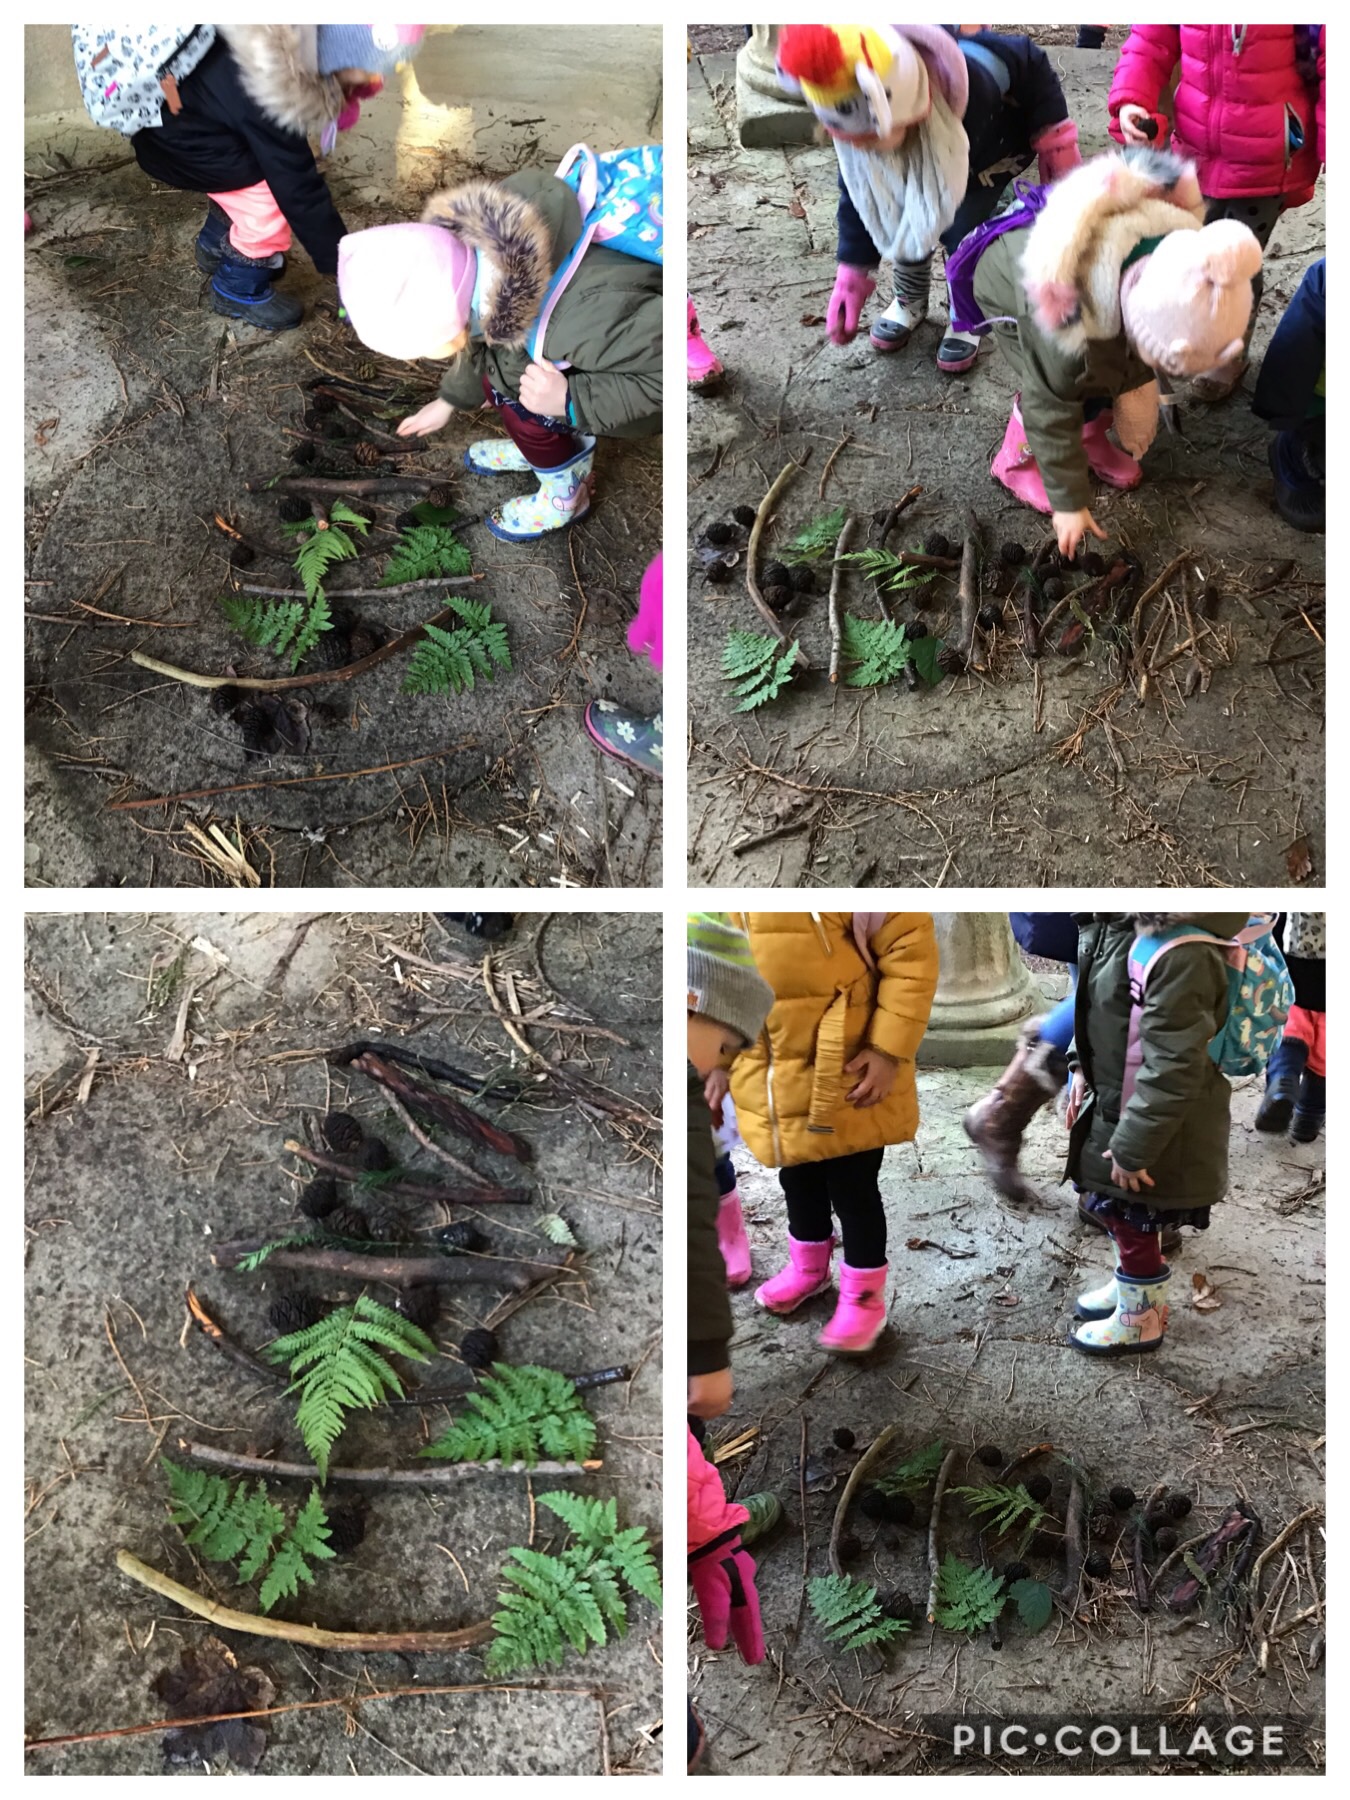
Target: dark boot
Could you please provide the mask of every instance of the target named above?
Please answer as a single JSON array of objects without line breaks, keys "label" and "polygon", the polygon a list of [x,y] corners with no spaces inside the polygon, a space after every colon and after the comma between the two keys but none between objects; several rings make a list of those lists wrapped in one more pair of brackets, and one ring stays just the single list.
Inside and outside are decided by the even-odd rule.
[{"label": "dark boot", "polygon": [[1311,533],[1326,533],[1326,498],[1324,469],[1319,467],[1316,453],[1297,431],[1283,431],[1276,434],[1268,446],[1268,459],[1274,479],[1274,503],[1281,517],[1296,530]]},{"label": "dark boot", "polygon": [[[195,260],[198,268],[203,274],[214,275],[228,246],[230,218],[214,200],[208,203],[208,214],[195,241]],[[268,261],[271,268],[279,275],[284,272],[286,261],[284,254],[276,252]]]},{"label": "dark boot", "polygon": [[1017,1162],[1025,1129],[1038,1111],[1052,1100],[1067,1079],[1067,1062],[1064,1054],[1040,1038],[1037,1023],[1025,1025],[1013,1059],[992,1091],[967,1111],[962,1122],[967,1135],[981,1152],[987,1175],[999,1193],[1012,1202],[1024,1205],[1039,1205],[1040,1195],[1018,1170]]},{"label": "dark boot", "polygon": [[244,256],[226,242],[211,283],[213,311],[221,315],[241,320],[263,330],[281,331],[297,327],[303,318],[303,307],[301,303],[277,291],[274,285],[276,272],[270,259],[252,259]]},{"label": "dark boot", "polygon": [[1288,1130],[1289,1141],[1293,1143],[1310,1143],[1315,1141],[1322,1129],[1325,1118],[1325,1076],[1305,1070],[1300,1081],[1297,1098]]},{"label": "dark boot", "polygon": [[1284,1035],[1267,1063],[1265,1092],[1254,1121],[1256,1130],[1263,1132],[1282,1133],[1288,1129],[1299,1094],[1300,1081],[1307,1063],[1308,1045],[1302,1040]]}]

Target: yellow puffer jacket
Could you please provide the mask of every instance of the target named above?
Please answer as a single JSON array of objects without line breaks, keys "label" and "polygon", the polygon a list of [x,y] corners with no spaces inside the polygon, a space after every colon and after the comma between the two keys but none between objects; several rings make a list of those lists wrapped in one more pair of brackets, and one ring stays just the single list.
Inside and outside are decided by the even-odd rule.
[{"label": "yellow puffer jacket", "polygon": [[[799,912],[731,915],[748,934],[756,964],[776,995],[764,1032],[733,1064],[730,1080],[739,1129],[752,1153],[766,1166],[788,1166],[832,1158],[913,1139],[919,1122],[913,1060],[925,1032],[938,977],[938,951],[930,914],[886,913],[870,938],[871,968],[855,940],[853,914]],[[844,1066],[864,1047],[876,1048],[899,1062],[892,1090],[882,1105],[859,1109],[845,1099],[856,1078],[844,1074]]]}]

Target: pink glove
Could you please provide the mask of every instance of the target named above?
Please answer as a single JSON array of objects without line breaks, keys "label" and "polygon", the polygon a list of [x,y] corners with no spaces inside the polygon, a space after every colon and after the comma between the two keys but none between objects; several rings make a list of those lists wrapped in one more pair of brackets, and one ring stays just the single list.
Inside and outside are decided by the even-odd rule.
[{"label": "pink glove", "polygon": [[841,346],[850,343],[859,329],[863,304],[875,290],[876,283],[867,269],[840,263],[837,268],[836,281],[827,307],[826,322],[827,336],[831,342]]},{"label": "pink glove", "polygon": [[739,1530],[733,1530],[707,1544],[689,1557],[689,1577],[700,1609],[705,1641],[711,1651],[725,1648],[729,1632],[744,1663],[757,1665],[766,1658],[753,1560],[740,1543]]},{"label": "pink glove", "polygon": [[1077,127],[1071,119],[1066,119],[1047,128],[1032,140],[1032,148],[1037,152],[1039,181],[1047,186],[1081,164]]}]

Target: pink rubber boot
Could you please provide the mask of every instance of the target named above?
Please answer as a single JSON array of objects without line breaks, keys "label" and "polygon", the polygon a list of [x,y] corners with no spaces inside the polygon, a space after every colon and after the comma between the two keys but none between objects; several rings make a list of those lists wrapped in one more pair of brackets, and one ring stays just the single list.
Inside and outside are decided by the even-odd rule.
[{"label": "pink rubber boot", "polygon": [[859,1270],[843,1262],[840,1271],[840,1299],[833,1318],[817,1340],[819,1348],[836,1354],[861,1355],[874,1346],[886,1323],[885,1285],[889,1265]]},{"label": "pink rubber boot", "polygon": [[1021,414],[1019,396],[1015,401],[1002,446],[991,464],[990,474],[1023,503],[1042,513],[1051,514],[1053,508],[1045,490],[1039,468],[1028,446]]},{"label": "pink rubber boot", "polygon": [[717,1217],[717,1231],[719,1247],[725,1266],[727,1283],[730,1288],[739,1289],[749,1282],[752,1272],[751,1249],[743,1221],[741,1199],[738,1188],[734,1188],[720,1199]]},{"label": "pink rubber boot", "polygon": [[724,374],[724,366],[703,339],[696,310],[692,297],[687,297],[687,380],[690,387],[709,390],[720,382]]},{"label": "pink rubber boot", "polygon": [[780,1273],[757,1289],[753,1298],[757,1304],[780,1316],[790,1314],[808,1299],[830,1287],[831,1256],[836,1241],[834,1237],[821,1241],[801,1241],[789,1235],[789,1263]]},{"label": "pink rubber boot", "polygon": [[1107,484],[1120,489],[1131,489],[1139,485],[1143,478],[1143,471],[1139,461],[1110,441],[1107,432],[1113,421],[1113,413],[1107,410],[1082,427],[1082,443],[1091,469]]}]

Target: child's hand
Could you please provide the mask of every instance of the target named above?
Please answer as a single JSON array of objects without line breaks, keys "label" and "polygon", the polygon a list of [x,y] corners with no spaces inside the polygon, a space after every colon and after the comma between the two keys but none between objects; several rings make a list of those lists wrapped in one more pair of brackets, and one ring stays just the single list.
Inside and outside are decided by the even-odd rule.
[{"label": "child's hand", "polygon": [[565,374],[549,363],[533,358],[521,379],[519,397],[522,405],[532,412],[545,417],[566,418],[569,392]]},{"label": "child's hand", "polygon": [[844,1067],[844,1074],[860,1074],[860,1079],[847,1096],[850,1103],[861,1109],[878,1105],[888,1096],[895,1078],[896,1064],[889,1056],[875,1049],[865,1048]]},{"label": "child's hand", "polygon": [[729,1073],[724,1069],[716,1068],[705,1078],[704,1089],[705,1100],[716,1124],[720,1123],[722,1105],[729,1091]]},{"label": "child's hand", "polygon": [[1128,1192],[1137,1193],[1144,1187],[1153,1188],[1156,1184],[1146,1170],[1132,1171],[1125,1170],[1116,1162],[1115,1157],[1110,1156],[1112,1184]]},{"label": "child's hand", "polygon": [[455,409],[449,404],[438,397],[414,414],[401,421],[397,428],[397,435],[407,437],[424,435],[443,429],[448,423]]},{"label": "child's hand", "polygon": [[1075,1071],[1072,1080],[1066,1110],[1066,1123],[1071,1130],[1082,1109],[1086,1094],[1086,1081],[1081,1071]]},{"label": "child's hand", "polygon": [[706,1420],[721,1416],[729,1410],[734,1392],[734,1386],[731,1370],[727,1368],[710,1374],[690,1376],[688,1380],[687,1413]]},{"label": "child's hand", "polygon": [[1073,512],[1054,511],[1052,521],[1057,537],[1059,551],[1064,558],[1071,560],[1076,556],[1078,547],[1088,532],[1100,540],[1106,540],[1109,534],[1098,525],[1088,508]]},{"label": "child's hand", "polygon": [[1148,109],[1132,104],[1123,104],[1118,110],[1118,119],[1124,141],[1132,145],[1143,145],[1152,143],[1156,134],[1156,126],[1151,132],[1152,116]]}]

